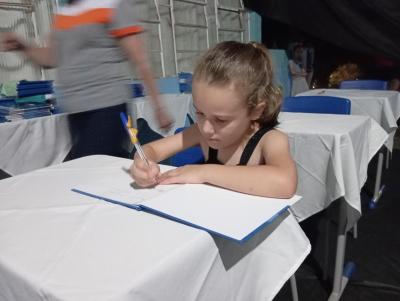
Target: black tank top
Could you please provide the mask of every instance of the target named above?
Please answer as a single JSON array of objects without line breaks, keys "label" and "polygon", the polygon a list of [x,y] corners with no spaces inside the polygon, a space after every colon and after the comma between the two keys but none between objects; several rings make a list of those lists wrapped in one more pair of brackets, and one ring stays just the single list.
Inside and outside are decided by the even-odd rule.
[{"label": "black tank top", "polygon": [[[262,127],[255,133],[253,135],[249,140],[246,145],[241,156],[238,166],[246,166],[257,145],[261,139],[266,133],[274,128],[275,127]],[[224,165],[218,159],[218,150],[210,147],[209,149],[208,156],[208,160],[204,163],[209,164],[217,164]]]}]

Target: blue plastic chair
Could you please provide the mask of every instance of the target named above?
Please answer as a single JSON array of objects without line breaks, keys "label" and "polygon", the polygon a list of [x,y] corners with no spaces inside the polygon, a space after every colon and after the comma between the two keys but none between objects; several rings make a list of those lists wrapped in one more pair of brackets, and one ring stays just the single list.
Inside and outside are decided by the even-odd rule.
[{"label": "blue plastic chair", "polygon": [[[201,147],[199,146],[194,146],[176,154],[172,157],[171,156],[170,165],[178,167],[183,166],[189,164],[200,164],[204,163],[204,158]],[[184,130],[186,128],[184,127],[182,128],[178,128],[175,132],[175,134],[180,132]]]},{"label": "blue plastic chair", "polygon": [[180,92],[183,93],[191,93],[192,91],[192,74],[188,72],[180,72],[178,75],[179,80],[179,84]]},{"label": "blue plastic chair", "polygon": [[179,81],[177,77],[165,77],[158,79],[158,84],[159,90],[161,94],[179,94],[181,93],[179,83]]},{"label": "blue plastic chair", "polygon": [[353,80],[351,81],[342,81],[340,84],[340,89],[353,89],[372,90],[387,90],[388,86],[388,85],[387,81],[379,80]]},{"label": "blue plastic chair", "polygon": [[342,98],[330,96],[298,96],[296,97],[286,97],[283,102],[282,108],[282,112],[312,113],[329,114],[338,114],[349,115],[351,112],[351,103],[349,99]]}]

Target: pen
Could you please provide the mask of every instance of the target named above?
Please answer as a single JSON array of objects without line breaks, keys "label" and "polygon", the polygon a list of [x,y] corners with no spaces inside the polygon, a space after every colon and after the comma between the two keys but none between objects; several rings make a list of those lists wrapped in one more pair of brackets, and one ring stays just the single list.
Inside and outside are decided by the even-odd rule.
[{"label": "pen", "polygon": [[132,121],[130,115],[127,120],[126,115],[122,112],[121,111],[120,116],[120,117],[124,127],[127,131],[131,141],[139,155],[142,160],[149,166],[149,163],[147,158],[138,140],[137,135],[138,131],[137,129],[132,127]]}]

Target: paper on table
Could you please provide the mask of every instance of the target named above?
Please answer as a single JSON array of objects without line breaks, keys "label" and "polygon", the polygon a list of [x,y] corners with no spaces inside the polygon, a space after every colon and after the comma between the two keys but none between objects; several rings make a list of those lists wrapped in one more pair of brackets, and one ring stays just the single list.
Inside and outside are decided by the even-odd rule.
[{"label": "paper on table", "polygon": [[[94,197],[117,203],[121,205],[128,205],[136,209],[142,209],[174,220],[192,226],[203,229],[209,232],[238,241],[245,241],[261,228],[273,221],[275,217],[284,212],[290,206],[300,199],[298,195],[290,199],[277,199],[248,195],[213,186],[202,184],[168,185],[159,185],[153,188],[147,189],[138,188],[132,185],[132,180],[126,172],[121,169],[113,171],[107,176],[90,184],[73,187],[75,191]],[[163,165],[162,170],[167,170]]]},{"label": "paper on table", "polygon": [[[123,202],[132,205],[137,205],[145,203],[148,200],[156,197],[166,192],[180,187],[182,185],[159,185],[153,188],[141,188],[136,185],[126,170],[128,169],[122,166],[121,169],[107,170],[105,174],[94,181],[89,180],[87,184],[79,185],[73,188],[74,191],[83,192],[106,199],[118,202]],[[163,172],[169,169],[174,169],[167,167],[161,167]]]},{"label": "paper on table", "polygon": [[231,238],[238,241],[243,241],[250,237],[261,227],[273,221],[273,219],[300,199],[298,195],[290,199],[278,199],[255,196],[240,193],[208,185],[200,184],[185,184],[174,190],[162,194],[157,197],[147,201],[143,206],[147,210],[155,212],[205,230]]}]

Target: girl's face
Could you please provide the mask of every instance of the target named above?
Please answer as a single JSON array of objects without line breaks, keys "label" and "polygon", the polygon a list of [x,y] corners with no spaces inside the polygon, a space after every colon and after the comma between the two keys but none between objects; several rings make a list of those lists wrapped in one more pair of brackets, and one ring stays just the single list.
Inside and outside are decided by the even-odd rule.
[{"label": "girl's face", "polygon": [[240,95],[235,89],[233,85],[223,86],[210,85],[202,81],[194,81],[192,90],[194,105],[196,109],[198,127],[204,139],[209,146],[216,149],[224,149],[237,146],[241,143],[243,138],[249,131],[252,121],[259,117],[253,114],[249,114],[247,105]]}]

